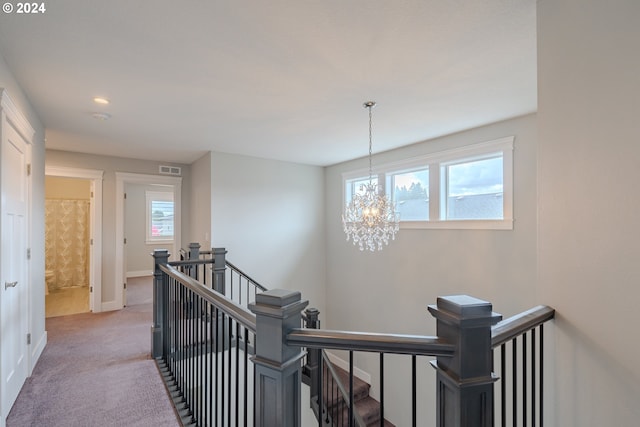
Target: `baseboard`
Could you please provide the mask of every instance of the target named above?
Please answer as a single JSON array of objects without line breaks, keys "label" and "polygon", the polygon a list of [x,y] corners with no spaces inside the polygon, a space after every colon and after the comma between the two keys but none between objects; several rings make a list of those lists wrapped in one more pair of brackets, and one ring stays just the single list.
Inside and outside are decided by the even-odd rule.
[{"label": "baseboard", "polygon": [[114,300],[113,301],[109,301],[101,303],[101,310],[102,312],[119,310],[123,308],[122,303],[118,304],[118,302]]},{"label": "baseboard", "polygon": [[153,271],[149,270],[143,270],[139,271],[130,271],[126,273],[126,277],[129,278],[148,276],[149,276],[153,275]]},{"label": "baseboard", "polygon": [[[349,370],[349,363],[334,354],[327,351],[327,355],[332,363],[348,372]],[[354,366],[354,375],[368,384],[371,384],[371,375],[368,373]]]},{"label": "baseboard", "polygon": [[45,347],[47,343],[48,337],[47,331],[44,331],[40,338],[36,344],[32,349],[31,356],[31,363],[29,375],[31,375],[32,371],[43,352]]}]

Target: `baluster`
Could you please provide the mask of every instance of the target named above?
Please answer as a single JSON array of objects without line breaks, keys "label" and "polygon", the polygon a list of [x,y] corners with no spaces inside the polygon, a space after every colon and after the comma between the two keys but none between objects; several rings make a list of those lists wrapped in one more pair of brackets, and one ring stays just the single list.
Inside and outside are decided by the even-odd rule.
[{"label": "baluster", "polygon": [[380,367],[380,427],[384,427],[384,353],[381,352],[379,355],[380,361],[379,363]]},{"label": "baluster", "polygon": [[416,378],[417,374],[416,363],[416,356],[412,355],[411,359],[412,365],[412,423],[413,427],[416,427],[417,419],[417,397],[416,399],[417,391],[417,382]]}]

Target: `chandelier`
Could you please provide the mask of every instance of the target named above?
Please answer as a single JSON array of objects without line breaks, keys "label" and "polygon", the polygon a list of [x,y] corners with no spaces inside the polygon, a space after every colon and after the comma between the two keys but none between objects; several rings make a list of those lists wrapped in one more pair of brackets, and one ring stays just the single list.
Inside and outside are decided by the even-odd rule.
[{"label": "chandelier", "polygon": [[351,238],[354,245],[358,245],[360,250],[368,249],[369,251],[382,250],[384,245],[388,245],[390,239],[394,241],[395,235],[399,230],[399,214],[395,211],[395,206],[385,194],[382,187],[373,183],[372,164],[372,109],[377,103],[369,101],[362,105],[369,110],[369,179],[367,184],[361,184],[358,194],[354,194],[342,217],[343,227],[348,242]]}]

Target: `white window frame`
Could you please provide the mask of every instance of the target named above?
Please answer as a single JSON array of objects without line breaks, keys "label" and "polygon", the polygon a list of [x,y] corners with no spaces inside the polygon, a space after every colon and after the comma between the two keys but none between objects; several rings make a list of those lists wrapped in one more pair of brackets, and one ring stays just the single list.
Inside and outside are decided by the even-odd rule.
[{"label": "white window frame", "polygon": [[[145,191],[146,205],[146,244],[157,244],[174,243],[176,236],[176,231],[175,233],[176,225],[175,206],[174,193],[171,191],[150,191]],[[152,212],[151,207],[152,201],[170,201],[174,203],[174,230],[172,238],[160,237],[154,237],[151,232],[152,224]]]},{"label": "white window frame", "polygon": [[[395,162],[380,165],[375,168],[379,183],[385,183],[385,193],[390,195],[390,175],[395,173],[429,167],[429,219],[420,221],[404,221],[400,218],[400,228],[405,229],[472,229],[513,230],[513,163],[514,135],[494,140],[474,144]],[[450,164],[487,158],[501,153],[503,161],[503,219],[442,219],[442,197],[446,197],[443,191],[441,168]],[[368,171],[360,170],[343,173],[343,210],[346,199],[347,183],[356,179],[363,179],[368,176]]]}]

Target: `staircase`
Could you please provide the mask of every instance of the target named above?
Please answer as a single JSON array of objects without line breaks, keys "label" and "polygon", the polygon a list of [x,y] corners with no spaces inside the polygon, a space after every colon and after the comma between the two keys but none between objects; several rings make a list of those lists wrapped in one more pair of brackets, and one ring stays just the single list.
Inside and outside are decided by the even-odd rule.
[{"label": "staircase", "polygon": [[[369,395],[370,385],[355,376],[353,378],[353,398],[355,403],[354,410],[358,412],[367,427],[380,426],[380,403]],[[334,426],[349,426],[349,409],[342,398],[340,390],[335,382],[330,381],[333,387],[323,386],[323,395],[325,401]],[[332,368],[337,374],[341,383],[345,386],[348,393],[349,381],[349,373],[332,363]],[[325,363],[323,366],[323,378],[326,380],[332,377]],[[389,427],[396,427],[385,418],[383,425]]]}]

